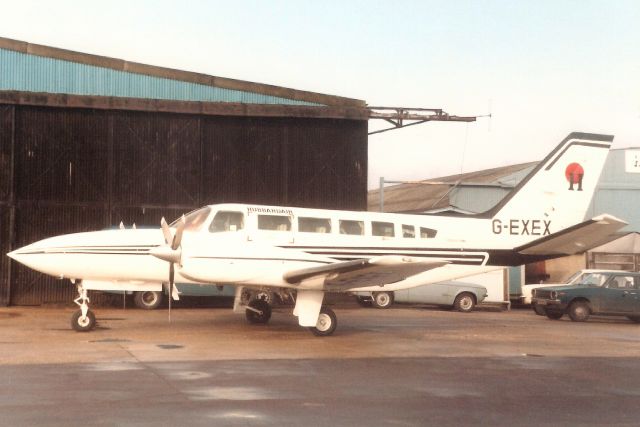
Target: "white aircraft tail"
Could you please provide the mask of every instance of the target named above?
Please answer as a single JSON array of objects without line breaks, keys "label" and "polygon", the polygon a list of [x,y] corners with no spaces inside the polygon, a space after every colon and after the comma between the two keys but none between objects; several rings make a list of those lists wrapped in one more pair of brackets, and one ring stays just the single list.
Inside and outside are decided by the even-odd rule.
[{"label": "white aircraft tail", "polygon": [[503,235],[505,231],[514,236],[532,236],[532,240],[538,237],[551,234],[583,222],[587,213],[614,136],[573,132],[569,135],[542,161],[497,205],[482,215],[493,220],[494,233]]}]

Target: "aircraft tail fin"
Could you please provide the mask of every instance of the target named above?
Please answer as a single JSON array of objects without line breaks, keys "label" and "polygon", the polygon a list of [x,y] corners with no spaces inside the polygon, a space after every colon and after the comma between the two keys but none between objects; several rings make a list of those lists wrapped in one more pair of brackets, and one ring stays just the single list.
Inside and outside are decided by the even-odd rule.
[{"label": "aircraft tail fin", "polygon": [[578,224],[584,221],[612,142],[614,136],[573,132],[569,135],[542,161],[499,203],[483,215],[493,219],[495,227],[517,227],[517,230],[511,229],[509,234],[524,236],[527,230],[531,236],[545,236]]}]

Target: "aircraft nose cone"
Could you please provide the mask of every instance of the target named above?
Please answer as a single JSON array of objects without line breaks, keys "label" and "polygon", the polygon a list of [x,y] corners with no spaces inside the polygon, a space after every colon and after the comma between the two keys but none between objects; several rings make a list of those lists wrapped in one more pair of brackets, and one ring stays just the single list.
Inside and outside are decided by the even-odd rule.
[{"label": "aircraft nose cone", "polygon": [[23,261],[25,257],[26,256],[24,250],[29,247],[27,246],[20,248],[6,254],[7,256],[16,261],[21,263],[25,263]]},{"label": "aircraft nose cone", "polygon": [[6,255],[11,258],[17,261],[19,261],[19,255],[18,251],[20,250],[15,250],[13,251],[6,254]]}]

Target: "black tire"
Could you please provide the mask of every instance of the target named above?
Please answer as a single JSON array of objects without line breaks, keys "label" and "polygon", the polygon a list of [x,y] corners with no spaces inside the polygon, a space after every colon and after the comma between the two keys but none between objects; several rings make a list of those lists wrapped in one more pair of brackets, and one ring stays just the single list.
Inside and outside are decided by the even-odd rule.
[{"label": "black tire", "polygon": [[476,304],[476,300],[474,295],[468,292],[464,292],[456,296],[453,306],[454,310],[461,312],[471,312],[474,308]]},{"label": "black tire", "polygon": [[332,335],[335,330],[337,326],[337,318],[333,310],[327,307],[322,307],[319,315],[317,323],[315,327],[310,327],[309,329],[314,335],[319,336],[327,336]]},{"label": "black tire", "polygon": [[373,307],[381,309],[386,309],[392,306],[394,301],[394,296],[393,292],[372,292],[372,303]]},{"label": "black tire", "polygon": [[143,291],[139,292],[135,292],[134,298],[134,302],[137,307],[143,309],[150,310],[157,309],[162,304],[163,298],[163,293],[159,291]]},{"label": "black tire", "polygon": [[362,296],[360,295],[356,295],[355,297],[356,301],[360,306],[365,307],[371,307],[372,305],[372,299],[369,297]]},{"label": "black tire", "polygon": [[545,308],[545,313],[548,318],[552,320],[558,320],[565,314],[561,311],[558,311],[550,310]]},{"label": "black tire", "polygon": [[271,306],[265,301],[261,299],[254,299],[249,303],[249,307],[250,307],[261,312],[259,313],[250,309],[246,309],[246,317],[249,323],[256,324],[266,324],[270,320],[272,312]]},{"label": "black tire", "polygon": [[590,307],[588,303],[583,301],[578,301],[572,303],[569,308],[568,313],[572,321],[578,322],[582,322],[587,321],[591,313]]},{"label": "black tire", "polygon": [[73,313],[71,320],[71,325],[74,330],[78,332],[86,332],[90,331],[94,328],[96,323],[96,319],[94,314],[91,310],[87,311],[86,317],[82,318],[82,310],[78,310]]},{"label": "black tire", "polygon": [[544,307],[541,306],[537,304],[532,304],[532,308],[536,315],[538,315],[542,316],[546,315]]},{"label": "black tire", "polygon": [[640,316],[627,316],[628,318],[629,319],[637,323],[640,323]]}]

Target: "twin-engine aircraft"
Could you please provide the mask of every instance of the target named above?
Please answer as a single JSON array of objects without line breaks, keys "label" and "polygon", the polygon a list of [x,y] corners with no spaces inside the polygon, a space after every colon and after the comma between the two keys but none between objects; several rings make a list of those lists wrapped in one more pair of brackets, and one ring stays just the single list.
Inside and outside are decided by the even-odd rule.
[{"label": "twin-engine aircraft", "polygon": [[612,141],[613,136],[572,133],[555,149],[496,206],[483,214],[454,216],[380,213],[234,204],[210,205],[190,213],[168,226],[163,218],[160,229],[110,230],[63,235],[42,240],[9,253],[11,258],[38,271],[61,278],[67,278],[77,285],[79,296],[74,300],[81,308],[72,315],[72,327],[79,331],[90,331],[95,325],[95,315],[89,310],[87,289],[120,290],[162,290],[163,283],[168,283],[172,299],[179,299],[174,281],[205,285],[228,284],[237,286],[234,310],[245,312],[249,322],[266,323],[271,315],[271,304],[257,296],[264,290],[289,295],[295,300],[294,313],[300,326],[307,327],[317,336],[333,334],[337,324],[336,314],[322,303],[327,292],[394,291],[480,273],[501,266],[514,265],[581,252],[595,246],[626,223],[608,214],[584,220]]}]

